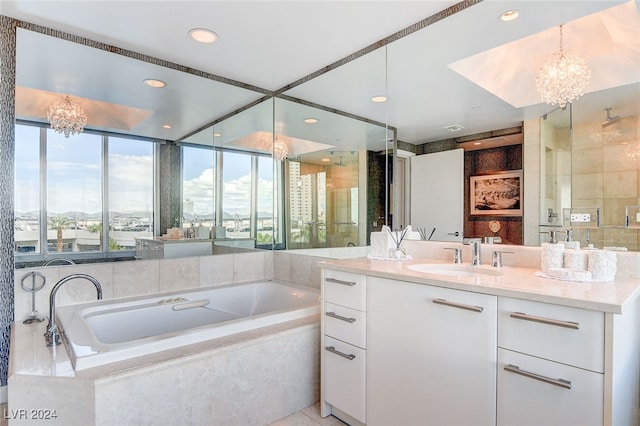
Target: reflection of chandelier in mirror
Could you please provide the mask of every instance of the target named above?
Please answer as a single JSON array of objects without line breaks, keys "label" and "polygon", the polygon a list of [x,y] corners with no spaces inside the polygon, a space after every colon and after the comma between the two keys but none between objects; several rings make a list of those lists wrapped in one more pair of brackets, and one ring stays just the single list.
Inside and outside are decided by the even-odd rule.
[{"label": "reflection of chandelier in mirror", "polygon": [[281,161],[285,160],[288,154],[288,149],[285,143],[280,140],[281,139],[276,138],[271,149],[274,159]]},{"label": "reflection of chandelier in mirror", "polygon": [[81,133],[87,123],[87,117],[83,110],[77,105],[73,103],[67,94],[61,101],[53,103],[50,107],[47,113],[47,119],[49,120],[52,129],[59,133],[63,133],[67,139],[70,135],[75,135]]},{"label": "reflection of chandelier in mirror", "polygon": [[549,104],[558,104],[562,109],[568,103],[572,102],[582,95],[591,77],[591,71],[582,57],[563,51],[562,38],[562,24],[560,27],[560,49],[553,54],[552,58],[548,59],[540,70],[536,80],[536,87],[541,96],[542,100]]}]

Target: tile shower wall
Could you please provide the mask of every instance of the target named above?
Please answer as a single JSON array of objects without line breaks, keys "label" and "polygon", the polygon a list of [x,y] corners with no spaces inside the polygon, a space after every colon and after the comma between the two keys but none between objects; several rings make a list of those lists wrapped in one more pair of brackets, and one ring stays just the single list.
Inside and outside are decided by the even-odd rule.
[{"label": "tile shower wall", "polygon": [[[599,122],[588,123],[574,126],[572,146],[572,207],[599,207],[601,214],[601,228],[590,231],[589,240],[597,247],[623,246],[631,250],[640,250],[639,229],[625,229],[625,206],[640,206],[640,155],[639,116],[624,117],[617,123],[605,128],[601,127]],[[576,230],[573,237],[584,243],[586,239],[586,231]]]},{"label": "tile shower wall", "polygon": [[[271,278],[273,274],[273,254],[267,250],[255,252],[173,259],[156,259],[94,264],[83,264],[71,266],[55,266],[44,268],[28,268],[15,270],[15,320],[22,321],[31,314],[31,293],[24,291],[20,284],[22,279],[33,271],[42,273],[46,280],[45,287],[36,293],[36,308],[40,316],[48,316],[48,302],[51,289],[60,279],[74,273],[84,273],[94,276],[100,283],[103,289],[103,298],[107,299],[137,296],[209,286],[237,283]],[[84,280],[73,280],[68,282],[58,291],[57,306],[81,303],[95,300],[95,288]]]}]

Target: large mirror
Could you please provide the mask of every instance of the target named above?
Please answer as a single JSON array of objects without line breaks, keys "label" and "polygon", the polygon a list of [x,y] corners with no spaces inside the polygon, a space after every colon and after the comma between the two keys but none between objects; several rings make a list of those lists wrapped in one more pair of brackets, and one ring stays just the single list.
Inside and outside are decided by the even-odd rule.
[{"label": "large mirror", "polygon": [[[517,2],[522,24],[497,22],[509,4],[487,1],[449,12],[439,20],[426,20],[387,44],[304,79],[273,97],[261,88],[214,76],[192,74],[173,64],[141,61],[134,55],[122,55],[22,29],[18,30],[17,115],[20,120],[45,122],[46,109],[60,93],[68,94],[95,116],[109,119],[88,124],[123,139],[141,137],[157,140],[153,155],[166,165],[159,173],[173,184],[159,189],[170,198],[156,208],[163,212],[153,236],[163,235],[169,227],[208,228],[220,244],[276,249],[303,249],[368,244],[368,234],[385,223],[395,227],[411,224],[411,198],[420,195],[408,191],[412,157],[462,147],[469,158],[478,138],[492,142],[489,149],[520,145],[520,167],[524,172],[526,207],[519,220],[503,220],[503,229],[519,227],[506,242],[540,244],[548,227],[576,228],[575,237],[599,246],[621,246],[638,249],[633,210],[638,204],[637,158],[630,149],[638,143],[636,130],[639,104],[638,73],[620,58],[637,58],[637,46],[621,41],[615,23],[621,15],[638,20],[635,2]],[[18,226],[30,242],[17,245],[25,253],[46,246],[53,255],[61,243],[64,251],[99,250],[110,245],[116,231],[151,234],[146,206],[132,220],[102,198],[100,209],[69,203],[69,210],[38,212],[40,187],[47,175],[29,181],[25,172],[24,188],[32,188],[31,203],[16,203]],[[540,103],[531,71],[523,72],[519,65],[529,63],[531,55],[542,58],[557,47],[557,25],[566,24],[567,47],[579,46],[584,37],[576,21],[604,10],[588,28],[605,28],[607,36],[602,43],[588,38],[598,59],[593,75],[605,75],[608,83],[591,90],[565,110]],[[580,208],[598,208],[598,230],[565,222],[564,212]],[[484,238],[492,217],[470,217],[466,203],[463,233]],[[168,83],[164,90],[142,86],[149,77]],[[107,224],[108,232],[86,230],[91,220]],[[114,87],[113,75],[131,76],[125,87]],[[605,128],[606,110],[620,120]],[[70,241],[82,231],[87,243],[81,246]],[[541,38],[536,49],[516,44]],[[520,131],[517,143],[504,129]],[[52,223],[56,216],[67,217],[63,225]],[[77,149],[63,137],[58,145]],[[385,96],[386,102],[371,102],[377,96]],[[34,140],[41,136],[27,125]],[[112,179],[118,172],[110,172],[101,179]],[[625,79],[619,79],[619,69],[625,69]],[[546,139],[552,133],[565,139]],[[526,147],[534,139],[536,150]],[[632,25],[626,33],[637,34]],[[140,208],[122,206],[138,213]]]},{"label": "large mirror", "polygon": [[[17,158],[17,176],[22,189],[16,201],[16,241],[20,261],[57,256],[88,257],[104,252],[113,258],[137,248],[138,239],[170,238],[168,231],[179,227],[181,234],[214,241],[213,253],[227,253],[229,248],[293,249],[366,245],[370,231],[385,224],[389,193],[385,165],[389,131],[379,122],[291,96],[306,90],[304,84],[276,99],[244,85],[172,69],[171,64],[152,63],[23,29],[18,30],[17,86],[18,154],[31,150],[31,157]],[[67,93],[89,116],[86,132],[67,138],[47,129],[46,112],[60,96]],[[353,62],[362,74],[368,72],[366,106],[377,111],[376,116],[383,117],[384,106],[370,101],[371,96],[384,96],[385,56],[367,55]],[[93,186],[54,190],[57,165],[86,176],[87,167],[97,170]],[[115,189],[114,179],[121,178],[123,182],[147,172],[146,196],[133,192],[134,181],[129,181],[128,192]],[[130,76],[124,88],[108,77],[112,74]],[[167,86],[159,88],[144,86],[146,79],[158,80]],[[112,156],[111,152],[121,138],[126,151]],[[131,169],[118,164],[121,158],[136,159]],[[145,153],[127,151],[135,142],[146,148]],[[87,147],[91,145],[94,157],[93,164],[87,164]],[[128,198],[129,204],[115,208],[117,198]],[[153,191],[153,174],[158,174],[158,188]],[[277,145],[284,146],[284,154],[278,153]],[[140,163],[151,165],[143,172]],[[102,195],[101,182],[108,182]],[[45,67],[49,73],[35,72]]]},{"label": "large mirror", "polygon": [[638,179],[639,163],[638,119],[640,115],[640,84],[636,83],[587,94],[565,110],[555,111],[542,119],[541,127],[544,137],[542,160],[542,187],[543,200],[541,222],[544,233],[554,229],[562,231],[558,238],[566,238],[566,231],[570,230],[572,238],[584,245],[621,250],[638,250],[638,219],[639,183]]}]

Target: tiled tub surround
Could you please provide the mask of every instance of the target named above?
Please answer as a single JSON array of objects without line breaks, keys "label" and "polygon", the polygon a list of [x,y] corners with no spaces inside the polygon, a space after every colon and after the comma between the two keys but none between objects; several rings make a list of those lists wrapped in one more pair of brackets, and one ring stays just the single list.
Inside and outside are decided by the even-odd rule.
[{"label": "tiled tub surround", "polygon": [[[46,322],[24,325],[21,320],[30,314],[30,297],[19,287],[21,277],[30,270],[16,270],[16,285],[24,295],[17,301],[16,322],[12,331],[11,365],[9,384],[9,410],[56,409],[57,419],[48,423],[65,425],[160,424],[211,424],[211,419],[216,419],[216,424],[269,424],[317,402],[319,393],[319,321],[316,315],[216,339],[171,349],[141,357],[75,372],[63,345],[51,350],[44,345]],[[106,299],[241,282],[271,278],[273,265],[271,252],[252,253],[166,260],[152,260],[36,269],[47,276],[47,287],[39,292],[37,308],[43,316],[48,315],[48,293],[57,280],[72,273],[85,273],[95,276],[102,284]],[[89,283],[78,280],[60,288],[58,306],[95,300],[95,291]],[[10,424],[26,424],[33,420],[10,419]]]},{"label": "tiled tub surround", "polygon": [[[38,424],[57,424],[67,426],[106,425],[209,425],[268,424],[316,403],[319,393],[319,324],[317,316],[216,339],[215,344],[199,343],[150,355],[138,360],[131,360],[75,372],[63,346],[59,346],[55,352],[41,344],[45,323],[30,326],[17,323],[13,330],[11,350],[8,410],[27,410],[56,410],[57,419],[50,421],[37,420]],[[10,425],[34,424],[34,419],[15,419],[9,421]]]}]

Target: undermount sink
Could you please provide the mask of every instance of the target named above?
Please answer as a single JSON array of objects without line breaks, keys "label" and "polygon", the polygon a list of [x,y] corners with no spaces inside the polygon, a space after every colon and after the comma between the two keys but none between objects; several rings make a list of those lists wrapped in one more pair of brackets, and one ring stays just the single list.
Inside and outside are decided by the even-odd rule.
[{"label": "undermount sink", "polygon": [[436,263],[434,264],[417,264],[407,265],[408,269],[418,272],[429,274],[450,276],[463,277],[494,276],[498,276],[504,274],[501,270],[497,268],[459,264],[442,264]]}]

